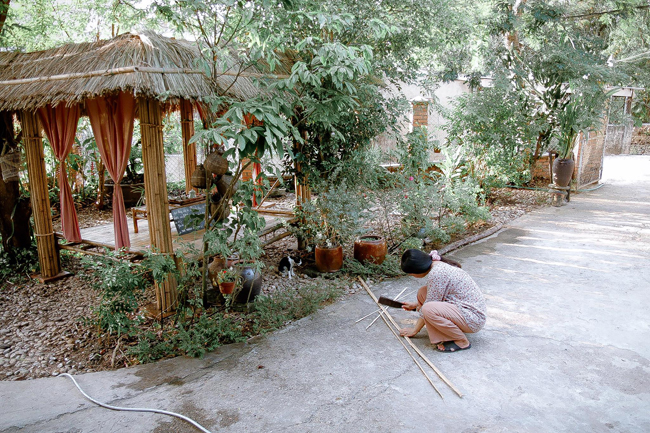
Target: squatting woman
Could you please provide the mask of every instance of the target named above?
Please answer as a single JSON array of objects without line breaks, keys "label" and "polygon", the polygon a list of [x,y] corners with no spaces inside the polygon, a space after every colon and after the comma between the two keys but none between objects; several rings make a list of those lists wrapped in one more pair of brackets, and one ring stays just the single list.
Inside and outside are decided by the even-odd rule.
[{"label": "squatting woman", "polygon": [[426,278],[426,285],[420,288],[417,295],[417,303],[409,302],[405,303],[403,309],[420,311],[420,317],[413,328],[405,328],[401,330],[401,336],[413,337],[426,325],[430,342],[441,352],[452,352],[468,349],[472,347],[465,334],[478,332],[484,325],[486,320],[486,307],[483,295],[476,283],[455,261],[441,257],[435,250],[428,254],[416,249],[409,249],[402,256],[401,267],[404,272],[418,278]]}]

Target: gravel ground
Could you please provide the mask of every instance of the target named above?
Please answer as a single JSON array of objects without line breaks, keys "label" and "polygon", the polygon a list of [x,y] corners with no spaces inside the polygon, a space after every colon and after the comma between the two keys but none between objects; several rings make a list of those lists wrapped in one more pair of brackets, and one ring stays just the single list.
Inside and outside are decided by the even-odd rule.
[{"label": "gravel ground", "polygon": [[[92,307],[98,304],[98,295],[83,277],[88,272],[76,256],[63,256],[62,267],[75,275],[47,285],[23,278],[18,281],[6,281],[0,290],[0,380],[21,380],[54,375],[65,371],[72,374],[119,368],[128,366],[128,359],[119,348],[114,351],[105,349],[92,328],[83,321],[83,317],[91,317]],[[474,225],[462,236],[451,240],[455,241],[488,229],[499,223],[503,224],[549,202],[548,195],[537,191],[504,189],[493,193],[490,207],[493,217],[490,221]],[[267,247],[264,260],[268,266],[264,272],[263,291],[268,293],[281,287],[295,287],[315,280],[298,271],[298,276],[290,281],[277,275],[277,262],[288,253],[296,254],[296,242],[293,237],[289,237]],[[98,211],[90,207],[79,210],[78,217],[82,228],[112,222],[111,210]],[[288,196],[276,206],[282,209],[292,197]],[[353,294],[360,288],[352,286],[347,290]],[[55,230],[59,230],[60,222],[55,219]],[[309,255],[305,255],[305,264],[310,261]]]}]

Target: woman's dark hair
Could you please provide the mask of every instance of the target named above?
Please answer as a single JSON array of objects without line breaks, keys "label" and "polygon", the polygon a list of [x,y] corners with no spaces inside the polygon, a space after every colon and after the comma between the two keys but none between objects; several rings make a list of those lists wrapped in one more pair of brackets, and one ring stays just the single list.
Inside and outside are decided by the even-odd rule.
[{"label": "woman's dark hair", "polygon": [[[401,268],[405,273],[412,274],[421,274],[427,272],[430,268],[433,260],[430,255],[417,249],[410,249],[405,251],[401,259]],[[441,261],[456,267],[461,268],[461,264],[449,258],[441,257]]]}]

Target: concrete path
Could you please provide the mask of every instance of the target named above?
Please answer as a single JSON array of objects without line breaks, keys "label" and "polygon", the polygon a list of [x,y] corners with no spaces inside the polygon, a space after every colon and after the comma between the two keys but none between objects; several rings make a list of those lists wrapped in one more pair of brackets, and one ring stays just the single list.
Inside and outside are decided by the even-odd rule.
[{"label": "concrete path", "polygon": [[[354,321],[376,308],[366,293],[356,294],[266,337],[243,344],[224,347],[201,360],[180,358],[124,370],[79,375],[78,382],[93,397],[117,406],[160,408],[185,414],[214,432],[401,432],[426,431],[461,432],[650,432],[650,172],[650,157],[607,157],[603,188],[574,195],[570,204],[559,208],[546,208],[518,219],[496,235],[453,253],[484,290],[489,307],[487,327],[471,337],[472,350],[453,354],[437,353],[430,347],[424,330],[413,340],[465,396],[460,398],[425,367],[445,399],[436,393],[397,340],[380,320],[366,332],[367,320],[355,325]],[[50,378],[0,384],[0,432],[192,432],[197,430],[183,422],[162,415],[116,412],[100,408],[86,401],[67,378]],[[419,281],[408,277],[373,285],[374,293],[395,295],[405,287],[416,289]],[[415,320],[411,313],[394,311],[396,319],[406,326]]]}]

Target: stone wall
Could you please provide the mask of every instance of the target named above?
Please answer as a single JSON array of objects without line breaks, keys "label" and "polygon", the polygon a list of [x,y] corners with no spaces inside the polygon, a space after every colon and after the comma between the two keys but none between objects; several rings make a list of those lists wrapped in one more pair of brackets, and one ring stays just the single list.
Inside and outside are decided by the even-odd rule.
[{"label": "stone wall", "polygon": [[629,123],[623,125],[611,124],[607,126],[607,133],[605,139],[605,154],[610,155],[629,154],[630,152],[631,139],[634,129],[630,121]]},{"label": "stone wall", "polygon": [[631,141],[630,150],[630,155],[650,155],[650,124],[644,124],[640,127],[634,128]]}]

